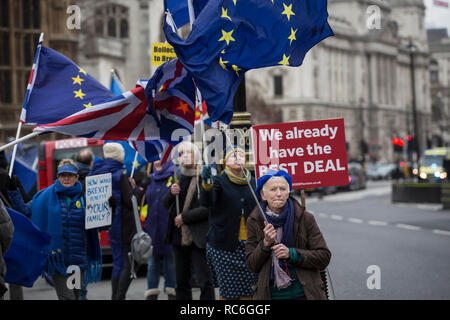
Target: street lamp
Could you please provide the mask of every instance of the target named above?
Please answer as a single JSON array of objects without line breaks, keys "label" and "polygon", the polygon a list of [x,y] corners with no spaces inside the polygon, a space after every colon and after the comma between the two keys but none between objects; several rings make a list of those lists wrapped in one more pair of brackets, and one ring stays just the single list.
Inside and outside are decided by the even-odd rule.
[{"label": "street lamp", "polygon": [[416,104],[415,76],[415,72],[414,55],[417,50],[417,46],[413,42],[410,36],[407,47],[409,51],[410,55],[410,69],[411,77],[412,99],[412,108],[413,118],[414,134],[414,138],[416,154],[416,158],[417,168],[419,167],[419,160],[421,152],[420,145],[418,127],[417,109]]}]

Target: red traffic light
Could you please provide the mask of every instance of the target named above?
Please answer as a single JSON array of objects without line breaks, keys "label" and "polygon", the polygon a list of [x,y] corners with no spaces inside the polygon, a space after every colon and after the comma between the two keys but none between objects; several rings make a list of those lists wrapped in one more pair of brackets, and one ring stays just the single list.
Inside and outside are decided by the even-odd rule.
[{"label": "red traffic light", "polygon": [[407,138],[405,138],[409,141],[413,140],[412,139],[411,135],[407,135]]},{"label": "red traffic light", "polygon": [[401,147],[405,146],[403,145],[405,144],[403,139],[399,139],[398,145]]},{"label": "red traffic light", "polygon": [[395,137],[394,137],[392,141],[394,145],[398,145],[400,140],[399,138]]}]

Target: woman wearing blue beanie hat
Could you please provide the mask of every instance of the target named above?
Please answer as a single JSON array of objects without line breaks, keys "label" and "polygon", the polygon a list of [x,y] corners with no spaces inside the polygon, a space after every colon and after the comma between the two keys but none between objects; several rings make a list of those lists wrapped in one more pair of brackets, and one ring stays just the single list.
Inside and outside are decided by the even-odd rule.
[{"label": "woman wearing blue beanie hat", "polygon": [[263,213],[259,208],[255,208],[247,220],[246,262],[250,270],[258,274],[258,281],[253,299],[262,300],[315,300],[326,299],[326,294],[323,288],[320,271],[326,268],[331,258],[331,253],[321,232],[312,214],[306,211],[305,207],[300,205],[297,200],[289,196],[292,188],[292,179],[288,173],[284,171],[269,170],[266,174],[258,179],[256,192],[263,198],[260,204]]}]

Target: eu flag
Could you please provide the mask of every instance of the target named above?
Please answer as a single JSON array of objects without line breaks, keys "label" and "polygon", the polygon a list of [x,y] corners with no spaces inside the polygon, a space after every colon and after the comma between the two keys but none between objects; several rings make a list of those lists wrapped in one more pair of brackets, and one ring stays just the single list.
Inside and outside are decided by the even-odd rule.
[{"label": "eu flag", "polygon": [[23,215],[7,207],[7,209],[14,226],[14,232],[11,245],[4,257],[7,267],[7,272],[5,278],[6,282],[27,287],[31,287],[47,265],[47,260],[50,241],[50,235],[41,231],[30,221]]},{"label": "eu flag", "polygon": [[29,82],[20,120],[24,123],[35,125],[36,124],[47,124],[55,122],[86,108],[108,100],[115,95],[68,58],[54,50],[43,46],[39,44]]},{"label": "eu flag", "polygon": [[[167,9],[171,14],[174,21],[178,29],[179,28],[190,22],[188,4],[188,0],[165,0],[165,4]],[[195,16],[197,16],[199,12],[203,9],[208,0],[197,0],[193,2],[193,7]]]},{"label": "eu flag", "polygon": [[167,40],[174,48],[178,58],[189,71],[193,73],[196,82],[208,107],[208,111],[213,121],[220,120],[226,123],[230,119],[229,114],[232,110],[232,101],[243,73],[250,69],[262,68],[273,66],[300,66],[307,52],[317,43],[333,34],[328,22],[327,0],[210,0],[196,18],[189,36],[184,41],[176,34],[171,17],[168,15],[164,29]]}]

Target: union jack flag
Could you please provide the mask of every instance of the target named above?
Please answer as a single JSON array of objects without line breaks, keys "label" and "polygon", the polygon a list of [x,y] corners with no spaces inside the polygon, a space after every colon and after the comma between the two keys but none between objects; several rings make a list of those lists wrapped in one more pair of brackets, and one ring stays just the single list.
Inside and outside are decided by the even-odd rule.
[{"label": "union jack flag", "polygon": [[148,110],[154,117],[157,122],[164,130],[172,132],[179,128],[181,124],[192,133],[195,116],[195,95],[196,89],[191,75],[176,58],[165,63],[158,68],[153,76],[148,82],[145,89],[148,102],[152,100],[152,107]]},{"label": "union jack flag", "polygon": [[159,128],[151,115],[147,113],[148,105],[143,87],[138,86],[134,89],[124,93],[105,102],[85,109],[58,121],[50,124],[39,125],[32,130],[44,132],[51,131],[69,135],[100,139],[103,140],[158,140],[162,137]]},{"label": "union jack flag", "polygon": [[173,146],[167,142],[163,140],[157,140],[153,141],[132,141],[130,142],[134,149],[149,162],[152,162],[157,160],[161,160],[162,165],[163,164],[170,159],[171,153],[173,149]]}]

